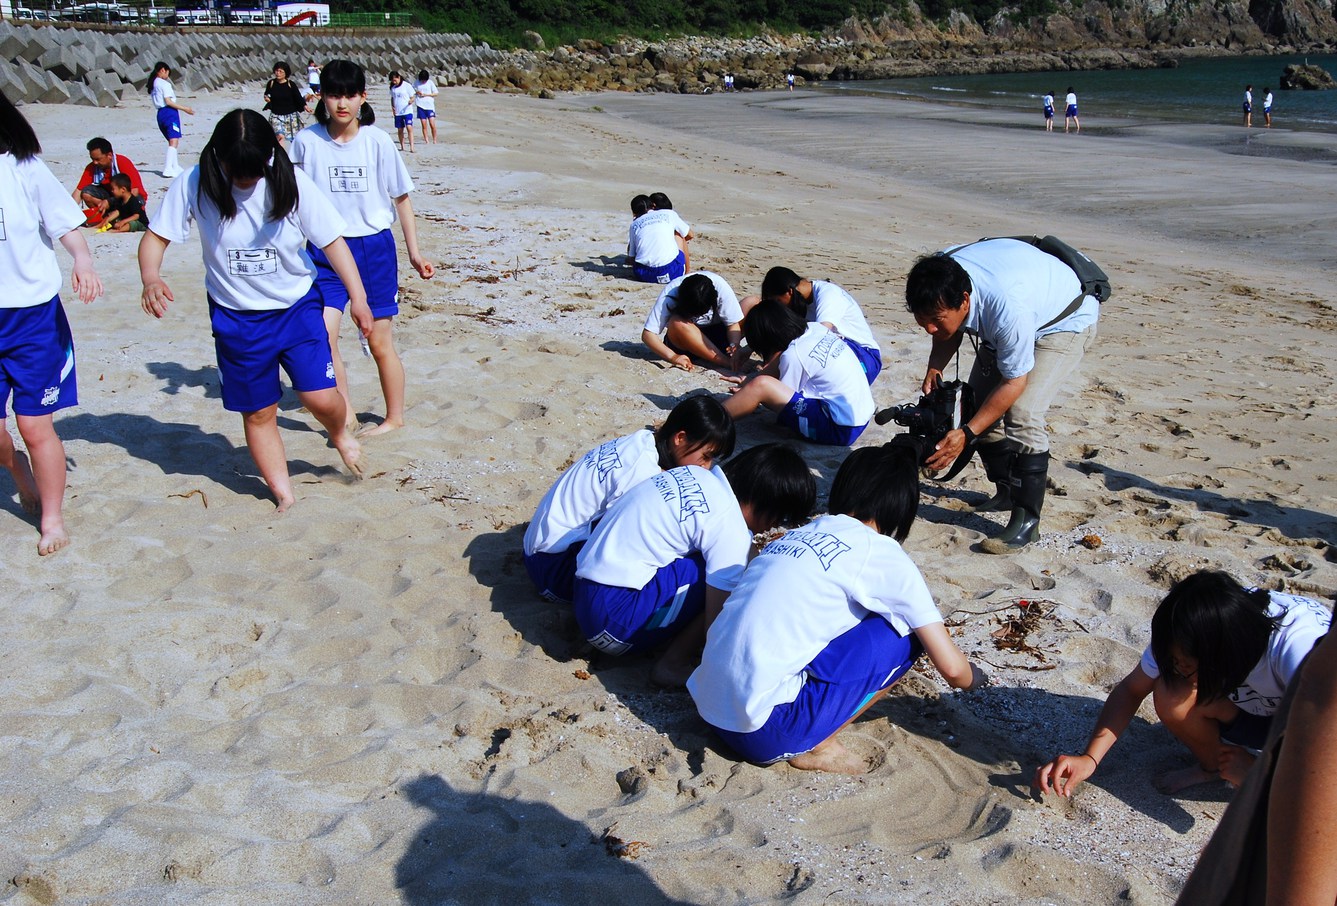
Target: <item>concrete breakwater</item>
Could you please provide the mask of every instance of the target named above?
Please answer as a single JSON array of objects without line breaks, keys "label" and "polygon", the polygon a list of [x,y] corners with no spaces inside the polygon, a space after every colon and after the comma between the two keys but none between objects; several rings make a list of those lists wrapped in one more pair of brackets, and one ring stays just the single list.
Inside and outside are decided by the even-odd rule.
[{"label": "concrete breakwater", "polygon": [[158,30],[16,25],[0,21],[0,88],[14,103],[72,103],[93,106],[115,106],[127,92],[144,90],[154,61],[169,62],[177,88],[189,92],[237,83],[258,83],[270,77],[275,63],[283,59],[293,67],[293,79],[304,84],[306,62],[312,58],[321,63],[336,56],[359,62],[373,79],[382,79],[393,69],[410,77],[422,68],[431,71],[439,85],[459,85],[490,74],[509,56],[486,45],[476,46],[468,35],[396,31],[369,32],[303,28],[240,31],[227,29]]}]

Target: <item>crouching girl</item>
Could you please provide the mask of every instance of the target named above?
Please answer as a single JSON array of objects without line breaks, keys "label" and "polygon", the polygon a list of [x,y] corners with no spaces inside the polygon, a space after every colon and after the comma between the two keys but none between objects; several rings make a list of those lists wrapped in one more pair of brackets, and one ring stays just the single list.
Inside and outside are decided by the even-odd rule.
[{"label": "crouching girl", "polygon": [[714,472],[692,464],[656,474],[630,490],[609,509],[578,556],[575,586],[575,615],[586,639],[598,649],[617,655],[671,644],[652,672],[652,682],[680,687],[690,673],[704,640],[705,614],[717,612],[740,578],[751,554],[752,534],[806,519],[815,501],[815,482],[805,460],[789,446],[774,444],[753,448]]},{"label": "crouching girl", "polygon": [[187,239],[192,220],[199,225],[209,307],[225,409],[241,412],[248,448],[282,513],[294,502],[284,446],[277,427],[277,405],[281,395],[279,367],[286,371],[302,403],[323,426],[350,471],[360,477],[360,446],[346,427],[346,406],[337,391],[320,295],[314,288],[316,269],[306,250],[307,239],[323,250],[350,295],[352,317],[365,337],[371,332],[372,318],[355,263],[342,237],[345,222],[304,173],[295,170],[267,121],[256,111],[236,109],[221,118],[196,167],[173,182],[139,247],[143,311],[161,319],[174,297],[159,273],[167,246]]},{"label": "crouching girl", "polygon": [[717,618],[710,622],[701,664],[686,683],[701,715],[746,760],[765,765],[784,760],[801,769],[862,774],[866,766],[837,740],[837,733],[883,697],[925,651],[943,678],[956,689],[973,689],[988,681],[984,672],[967,660],[950,638],[921,573],[898,543],[907,536],[919,506],[918,468],[914,453],[907,448],[876,447],[853,450],[838,472],[831,489],[828,514],[769,543],[751,563]]},{"label": "crouching girl", "polygon": [[700,394],[678,403],[658,430],[643,429],[597,446],[566,470],[545,494],[525,532],[523,557],[528,574],[542,597],[566,603],[572,602],[577,556],[597,523],[612,504],[638,483],[664,470],[690,465],[710,470],[715,462],[732,455],[735,439],[733,422],[716,399]]},{"label": "crouching girl", "polygon": [[1245,588],[1223,571],[1200,571],[1175,584],[1152,616],[1151,642],[1137,665],[1110,693],[1084,750],[1078,755],[1060,755],[1036,770],[1034,787],[1069,797],[1080,783],[1090,777],[1129,724],[1147,695],[1152,695],[1158,718],[1195,756],[1197,764],[1165,774],[1155,784],[1166,794],[1221,777],[1238,787],[1267,735],[1271,717],[1305,656],[1330,628],[1332,613],[1317,601],[1278,592]]}]

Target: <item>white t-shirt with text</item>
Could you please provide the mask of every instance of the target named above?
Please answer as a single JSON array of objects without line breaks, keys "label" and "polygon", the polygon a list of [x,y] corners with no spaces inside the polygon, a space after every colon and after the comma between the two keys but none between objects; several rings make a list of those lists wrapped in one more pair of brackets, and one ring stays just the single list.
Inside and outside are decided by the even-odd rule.
[{"label": "white t-shirt with text", "polygon": [[633,260],[647,267],[661,267],[675,260],[680,251],[674,234],[686,237],[690,232],[690,226],[672,209],[650,211],[633,220],[629,228],[628,254]]},{"label": "white t-shirt with text", "polygon": [[61,291],[63,279],[53,244],[68,233],[83,225],[85,217],[68,193],[43,161],[36,156],[20,162],[8,152],[0,154],[0,308],[12,309],[36,306],[48,302]]},{"label": "white t-shirt with text", "polygon": [[780,356],[778,378],[788,387],[803,394],[808,399],[826,400],[832,419],[838,424],[852,427],[866,425],[873,416],[875,405],[862,365],[841,337],[821,324],[811,324],[803,335],[791,343]]},{"label": "white t-shirt with text", "polygon": [[293,163],[305,171],[326,198],[335,204],[347,224],[343,236],[358,237],[373,235],[389,228],[396,221],[396,209],[392,200],[413,191],[414,185],[403,159],[392,138],[379,128],[360,128],[351,141],[342,144],[330,138],[326,125],[315,124],[300,131],[290,146]]},{"label": "white t-shirt with text", "polygon": [[666,329],[678,289],[689,276],[700,275],[707,277],[715,287],[718,298],[718,319],[714,313],[709,312],[695,319],[694,323],[704,326],[719,322],[728,325],[739,324],[743,319],[743,313],[737,296],[724,278],[714,272],[699,270],[692,274],[677,278],[666,285],[657,298],[646,319],[643,329],[661,335]]}]

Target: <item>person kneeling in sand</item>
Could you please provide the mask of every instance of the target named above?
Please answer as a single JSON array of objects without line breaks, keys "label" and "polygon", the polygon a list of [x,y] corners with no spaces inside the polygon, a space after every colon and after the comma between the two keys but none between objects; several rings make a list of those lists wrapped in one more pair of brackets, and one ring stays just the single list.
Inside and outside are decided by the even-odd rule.
[{"label": "person kneeling in sand", "polygon": [[1161,776],[1156,785],[1166,794],[1222,777],[1238,787],[1266,737],[1271,717],[1305,656],[1329,628],[1333,614],[1319,602],[1279,592],[1245,588],[1224,572],[1200,571],[1174,585],[1152,617],[1151,642],[1137,666],[1111,691],[1083,753],[1059,756],[1037,769],[1033,783],[1038,790],[1070,797],[1079,784],[1090,777],[1128,725],[1147,695],[1152,695],[1156,713],[1172,734],[1189,748],[1199,763]]},{"label": "person kneeling in sand", "polygon": [[921,573],[898,543],[907,537],[917,511],[919,492],[917,458],[908,447],[864,447],[852,452],[842,465],[831,488],[828,514],[769,543],[748,567],[735,590],[709,625],[701,663],[686,684],[702,717],[746,760],[764,765],[786,760],[796,768],[861,774],[867,767],[835,738],[840,731],[883,697],[925,651],[940,674],[955,689],[974,689],[986,684],[988,677],[953,644]]},{"label": "person kneeling in sand", "polygon": [[690,372],[693,368],[693,356],[717,368],[734,369],[742,356],[739,352],[743,316],[737,296],[724,278],[710,271],[700,271],[671,281],[658,296],[643,326],[642,341],[652,352],[675,367]]},{"label": "person kneeling in sand", "polygon": [[734,453],[735,425],[718,401],[705,394],[689,397],[676,405],[658,430],[643,429],[598,445],[564,472],[543,497],[522,539],[525,568],[542,598],[567,603],[572,601],[577,556],[595,527],[613,503],[645,479],[671,468],[692,465],[707,469]]},{"label": "person kneeling in sand", "polygon": [[659,473],[635,486],[610,508],[577,558],[574,611],[584,637],[597,649],[616,656],[671,643],[651,673],[652,683],[681,687],[695,666],[705,638],[705,612],[717,612],[742,575],[752,551],[752,534],[807,520],[815,501],[815,480],[800,453],[782,443],[754,447],[716,471],[689,464]]},{"label": "person kneeling in sand", "polygon": [[642,194],[634,197],[630,204],[633,220],[630,226],[627,255],[631,260],[635,278],[641,282],[665,284],[686,274],[689,269],[685,250],[687,241],[694,238],[689,225],[671,209],[655,209],[649,196]]},{"label": "person kneeling in sand", "polygon": [[875,407],[863,367],[840,335],[821,324],[808,324],[799,313],[775,299],[761,301],[745,316],[743,328],[750,348],[766,363],[761,372],[741,381],[724,407],[736,420],[750,414],[761,404],[778,413],[777,421],[816,443],[845,446],[853,443],[867,427]]}]

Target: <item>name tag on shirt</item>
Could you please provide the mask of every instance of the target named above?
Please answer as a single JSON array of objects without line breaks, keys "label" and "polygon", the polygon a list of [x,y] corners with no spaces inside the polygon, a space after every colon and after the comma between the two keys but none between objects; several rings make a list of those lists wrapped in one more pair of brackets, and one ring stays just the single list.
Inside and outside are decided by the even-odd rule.
[{"label": "name tag on shirt", "polygon": [[227,255],[229,266],[229,273],[234,276],[262,276],[276,274],[278,270],[278,258],[276,248],[263,248],[261,249],[229,249]]},{"label": "name tag on shirt", "polygon": [[368,167],[363,166],[331,166],[329,170],[330,191],[334,192],[355,193],[366,193],[369,189]]}]

